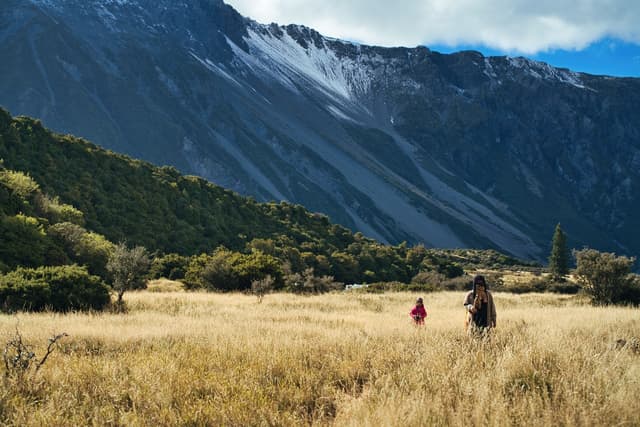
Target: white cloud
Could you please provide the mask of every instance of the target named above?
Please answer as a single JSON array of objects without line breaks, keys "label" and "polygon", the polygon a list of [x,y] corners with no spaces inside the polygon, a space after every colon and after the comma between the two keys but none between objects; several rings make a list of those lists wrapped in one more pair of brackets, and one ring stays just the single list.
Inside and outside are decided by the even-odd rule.
[{"label": "white cloud", "polygon": [[604,37],[612,37],[640,44],[640,1],[636,0],[414,0],[392,1],[368,0],[225,0],[244,15],[263,23],[276,22],[280,24],[294,23],[309,26],[328,36],[384,46],[408,46],[441,44],[453,46],[465,44],[483,45],[505,51],[529,54],[556,48],[579,50]]}]

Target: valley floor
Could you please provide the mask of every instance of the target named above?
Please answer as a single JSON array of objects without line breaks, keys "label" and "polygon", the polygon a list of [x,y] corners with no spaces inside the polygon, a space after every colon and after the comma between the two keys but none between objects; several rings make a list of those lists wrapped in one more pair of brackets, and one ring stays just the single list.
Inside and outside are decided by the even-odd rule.
[{"label": "valley floor", "polygon": [[272,293],[261,302],[249,295],[145,291],[125,294],[129,309],[127,314],[32,314],[0,315],[2,346],[19,330],[24,342],[31,344],[38,360],[46,353],[47,339],[56,333],[68,333],[38,372],[30,367],[23,378],[16,374],[5,377],[0,386],[0,422],[4,425],[133,425],[148,426],[181,425],[320,425],[361,426],[400,425],[638,425],[640,409],[640,310],[629,308],[600,308],[588,306],[575,296],[495,294],[499,324],[490,340],[482,341],[468,337],[463,330],[463,293],[447,292],[423,295],[429,315],[425,327],[415,328],[407,315],[417,295],[406,293],[368,294],[350,292],[311,296]]}]

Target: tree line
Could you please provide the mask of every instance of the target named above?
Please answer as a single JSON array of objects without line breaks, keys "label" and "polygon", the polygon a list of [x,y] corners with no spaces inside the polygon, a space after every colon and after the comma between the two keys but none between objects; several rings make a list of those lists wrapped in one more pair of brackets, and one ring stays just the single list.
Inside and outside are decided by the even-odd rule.
[{"label": "tree line", "polygon": [[[184,176],[172,167],[159,167],[107,151],[81,139],[51,133],[35,120],[24,117],[13,118],[0,108],[0,275],[0,305],[8,310],[25,308],[67,310],[104,307],[106,292],[115,292],[120,305],[124,291],[144,286],[145,279],[163,277],[182,281],[188,289],[203,289],[221,291],[249,291],[253,289],[279,289],[294,292],[320,292],[340,288],[342,283],[370,283],[371,290],[400,289],[457,289],[467,286],[465,272],[480,268],[539,268],[536,263],[524,262],[492,250],[430,250],[423,246],[385,245],[330,222],[327,216],[309,212],[301,206],[283,202],[258,203],[196,177]],[[555,283],[567,275],[569,257],[562,230],[555,238],[549,266]],[[612,303],[630,300],[628,291],[597,297]],[[585,280],[585,289],[596,289],[603,280],[598,279],[595,284]],[[628,279],[627,288],[634,289],[635,282]],[[604,265],[603,259],[598,258],[592,265]],[[63,304],[62,289],[70,298]],[[621,265],[630,269],[633,259]],[[78,285],[92,292],[80,292]]]}]

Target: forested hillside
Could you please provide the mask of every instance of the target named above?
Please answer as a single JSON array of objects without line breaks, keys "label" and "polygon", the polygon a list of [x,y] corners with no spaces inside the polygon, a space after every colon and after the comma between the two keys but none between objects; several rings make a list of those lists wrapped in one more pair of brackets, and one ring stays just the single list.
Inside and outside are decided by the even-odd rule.
[{"label": "forested hillside", "polygon": [[345,247],[354,241],[354,235],[345,228],[331,224],[326,216],[312,214],[301,207],[285,203],[275,204],[261,204],[214,185],[200,178],[182,175],[172,167],[159,167],[102,149],[82,139],[54,134],[44,128],[38,121],[23,117],[13,119],[6,111],[0,109],[0,156],[6,168],[28,173],[42,188],[45,193],[54,194],[84,213],[87,228],[104,235],[112,241],[124,240],[162,251],[192,254],[212,249],[222,244],[233,249],[242,248],[244,244],[254,238],[288,235],[297,243],[307,242],[322,246]]},{"label": "forested hillside", "polygon": [[[327,216],[310,212],[301,206],[287,203],[259,203],[196,177],[182,175],[173,167],[159,167],[105,150],[84,140],[68,135],[58,135],[44,128],[39,121],[25,117],[12,118],[8,112],[0,109],[0,193],[3,248],[0,252],[0,268],[5,271],[21,266],[60,265],[75,263],[86,265],[91,273],[105,277],[104,265],[114,244],[123,241],[130,245],[141,245],[157,255],[156,274],[161,275],[179,269],[178,277],[183,277],[189,263],[199,285],[203,268],[220,262],[228,264],[234,260],[236,270],[262,263],[281,277],[283,272],[329,275],[342,282],[410,281],[420,272],[429,271],[449,277],[461,274],[467,263],[475,265],[488,261],[494,264],[518,264],[516,260],[493,252],[447,255],[443,252],[418,246],[409,248],[404,244],[394,246],[384,245],[331,222]],[[256,253],[267,255],[269,259],[249,258]]]}]

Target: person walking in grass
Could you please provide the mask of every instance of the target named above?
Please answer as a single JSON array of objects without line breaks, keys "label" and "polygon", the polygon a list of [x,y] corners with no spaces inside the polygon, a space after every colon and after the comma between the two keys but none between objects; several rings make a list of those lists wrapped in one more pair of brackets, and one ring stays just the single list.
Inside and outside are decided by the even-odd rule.
[{"label": "person walking in grass", "polygon": [[475,275],[473,282],[473,289],[465,296],[464,305],[467,311],[467,326],[470,332],[475,333],[484,333],[496,327],[497,314],[492,294],[488,289],[484,276],[480,275]]},{"label": "person walking in grass", "polygon": [[424,325],[425,319],[427,316],[427,312],[424,306],[423,302],[423,298],[419,297],[416,301],[416,304],[409,314],[413,320],[415,325]]}]

